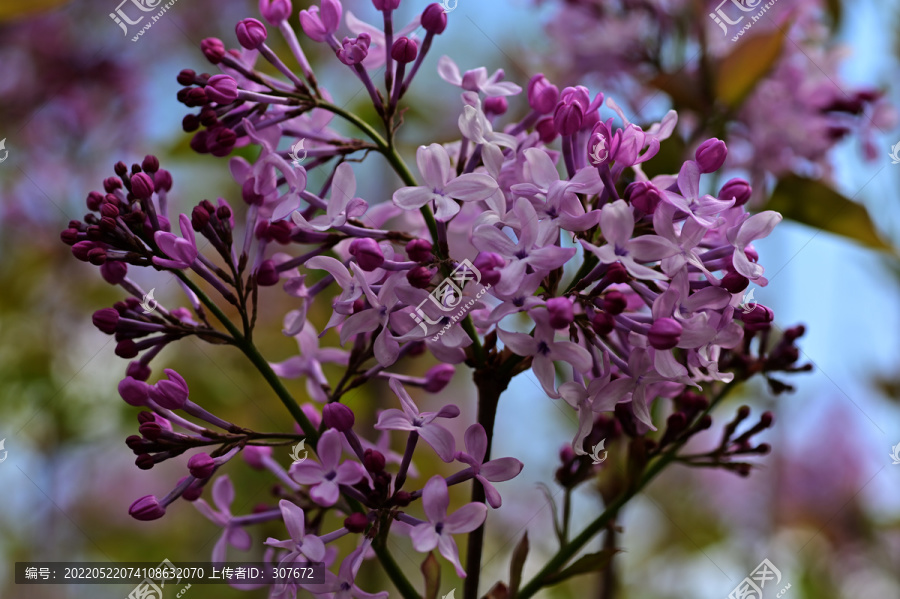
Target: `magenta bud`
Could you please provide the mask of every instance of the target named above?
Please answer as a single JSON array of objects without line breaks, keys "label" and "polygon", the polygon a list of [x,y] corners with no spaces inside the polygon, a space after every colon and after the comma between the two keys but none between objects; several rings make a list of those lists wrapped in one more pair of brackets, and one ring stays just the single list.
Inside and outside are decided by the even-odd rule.
[{"label": "magenta bud", "polygon": [[368,56],[368,51],[371,41],[371,37],[368,33],[362,32],[355,38],[344,38],[342,46],[336,53],[339,60],[344,64],[350,66],[361,63]]},{"label": "magenta bud", "polygon": [[481,284],[486,285],[494,285],[498,283],[501,275],[498,269],[505,266],[506,262],[500,255],[492,252],[479,252],[472,264],[481,273]]},{"label": "magenta bud", "polygon": [[271,25],[276,27],[289,18],[292,11],[292,5],[290,0],[259,0],[259,11],[267,22]]},{"label": "magenta bud", "polygon": [[665,350],[674,348],[677,344],[683,331],[683,327],[678,322],[672,318],[665,317],[656,320],[652,325],[648,333],[648,339],[651,346],[658,350]]},{"label": "magenta bud", "polygon": [[110,177],[103,180],[103,186],[106,193],[112,194],[116,189],[122,189],[122,181],[117,177]]},{"label": "magenta bud", "polygon": [[144,454],[139,454],[135,460],[135,464],[139,469],[144,470],[148,470],[152,469],[156,462],[153,457],[149,454],[143,453]]},{"label": "magenta bud", "polygon": [[716,138],[711,138],[702,143],[695,153],[695,159],[700,168],[701,173],[711,173],[719,169],[724,163],[727,156],[727,148],[724,142]]},{"label": "magenta bud", "polygon": [[141,164],[143,171],[149,174],[153,174],[158,171],[160,166],[159,161],[157,157],[153,155],[146,155]]},{"label": "magenta bud", "polygon": [[425,381],[424,390],[430,393],[438,393],[446,387],[452,379],[455,373],[455,367],[450,364],[438,364],[427,371],[425,375]]},{"label": "magenta bud", "polygon": [[612,161],[612,149],[613,137],[608,126],[604,122],[599,122],[594,125],[588,141],[587,151],[590,164],[596,167],[607,165]]},{"label": "magenta bud", "polygon": [[391,57],[395,60],[401,63],[409,63],[414,61],[418,54],[418,48],[416,42],[404,36],[399,38],[395,41],[391,50]]},{"label": "magenta bud", "polygon": [[774,314],[772,310],[758,303],[750,313],[738,312],[736,309],[736,315],[744,322],[746,330],[755,332],[756,331],[768,330],[774,318]]},{"label": "magenta bud", "polygon": [[423,239],[414,239],[408,242],[405,249],[410,260],[422,263],[430,263],[434,257],[432,253],[433,246],[430,241]]},{"label": "magenta bud", "polygon": [[250,18],[245,18],[237,23],[235,30],[238,41],[241,46],[249,50],[254,50],[264,43],[267,38],[267,31],[265,25],[256,19]]},{"label": "magenta bud", "polygon": [[209,79],[205,88],[205,92],[208,99],[221,105],[229,104],[235,101],[238,97],[237,83],[235,79],[228,75],[215,75]]},{"label": "magenta bud", "polygon": [[146,381],[149,377],[151,373],[150,367],[138,361],[131,361],[126,369],[126,375],[138,381]]},{"label": "magenta bud", "polygon": [[148,521],[158,519],[165,515],[165,510],[160,504],[157,498],[152,495],[147,495],[135,501],[129,508],[129,514],[135,519],[143,521]]},{"label": "magenta bud", "polygon": [[116,328],[120,315],[114,308],[104,308],[94,312],[92,319],[93,325],[106,334],[113,334],[116,332]]},{"label": "magenta bud", "polygon": [[94,211],[99,210],[103,202],[104,195],[97,191],[91,191],[88,195],[86,201],[87,206],[89,210]]},{"label": "magenta bud", "polygon": [[209,222],[211,217],[209,212],[202,206],[198,205],[193,208],[191,214],[191,222],[193,230],[199,232],[205,228]]},{"label": "magenta bud", "polygon": [[601,307],[606,311],[613,315],[621,314],[627,307],[627,297],[622,293],[616,290],[612,290],[604,294]]},{"label": "magenta bud", "polygon": [[361,513],[353,513],[344,520],[344,526],[350,533],[360,533],[364,532],[368,524],[368,520],[365,514]]},{"label": "magenta bud", "polygon": [[558,87],[552,84],[541,72],[532,77],[528,84],[527,91],[528,102],[530,107],[539,114],[548,114],[552,112],[559,101],[560,93]]},{"label": "magenta bud", "polygon": [[421,289],[428,288],[435,273],[435,271],[425,266],[420,265],[413,268],[408,271],[406,277],[411,286]]},{"label": "magenta bud", "polygon": [[446,29],[447,23],[447,14],[443,6],[437,3],[432,3],[423,11],[420,22],[423,28],[430,33],[439,35]]},{"label": "magenta bud", "polygon": [[386,464],[386,459],[384,455],[376,450],[372,449],[366,449],[364,453],[363,462],[364,465],[367,470],[372,473],[378,473],[384,471]]},{"label": "magenta bud", "polygon": [[164,169],[161,169],[156,172],[154,176],[155,187],[156,191],[163,190],[167,192],[171,190],[173,183],[172,177],[170,172]]},{"label": "magenta bud", "polygon": [[349,248],[349,253],[355,257],[360,267],[365,271],[370,272],[380,267],[384,262],[384,256],[380,247],[374,239],[368,238],[357,238],[352,241]]},{"label": "magenta bud", "polygon": [[553,122],[556,129],[560,134],[565,136],[574,134],[581,128],[584,117],[583,109],[579,104],[571,103],[572,104],[560,102],[554,114]]},{"label": "magenta bud", "polygon": [[126,359],[130,359],[136,357],[139,352],[133,340],[129,339],[125,339],[118,343],[115,350],[115,354],[120,357]]},{"label": "magenta bud", "polygon": [[599,336],[605,336],[612,332],[614,329],[615,322],[613,316],[606,312],[596,312],[591,321],[592,328]]},{"label": "magenta bud", "polygon": [[[209,62],[213,64],[219,64],[225,55],[225,47],[223,42],[217,38],[207,38],[201,41],[201,50]],[[188,85],[192,82],[184,84]]]},{"label": "magenta bud", "polygon": [[169,380],[160,380],[150,388],[150,397],[163,408],[173,410],[182,408],[188,399],[189,395],[189,389],[185,380],[175,371],[171,369],[164,369]]},{"label": "magenta bud", "polygon": [[188,462],[188,468],[191,475],[198,479],[205,479],[212,475],[216,467],[215,461],[206,453],[200,453],[191,457]]},{"label": "magenta bud", "polygon": [[574,309],[572,301],[564,296],[547,300],[546,305],[549,315],[549,324],[555,329],[564,329],[570,326],[574,320]]},{"label": "magenta bud", "polygon": [[654,213],[661,199],[661,195],[658,189],[652,183],[643,181],[640,181],[629,184],[625,191],[625,198],[634,206],[640,210],[645,214],[650,214]]},{"label": "magenta bud", "polygon": [[728,271],[720,281],[721,287],[731,293],[734,294],[743,292],[749,285],[749,279],[734,271]]},{"label": "magenta bud", "polygon": [[752,195],[752,189],[750,185],[746,180],[739,178],[734,178],[725,183],[719,192],[718,199],[725,201],[735,200],[735,206],[745,205]]},{"label": "magenta bud", "polygon": [[258,284],[262,286],[273,286],[277,284],[279,280],[279,274],[273,261],[271,260],[266,260],[261,263],[256,275]]},{"label": "magenta bud", "polygon": [[[181,497],[187,501],[193,502],[201,497],[203,490],[203,486],[196,481],[193,481],[183,492]],[[178,484],[182,484],[187,477],[184,477],[178,481]]]},{"label": "magenta bud", "polygon": [[326,428],[333,428],[341,432],[346,432],[352,429],[355,422],[355,417],[353,411],[345,405],[340,403],[333,402],[325,405],[322,413],[323,422]]},{"label": "magenta bud", "polygon": [[535,126],[535,131],[538,133],[541,143],[548,144],[555,140],[559,133],[555,126],[553,118],[548,117],[538,121]]},{"label": "magenta bud", "polygon": [[560,459],[562,463],[566,464],[570,462],[575,459],[576,455],[574,451],[571,446],[565,445],[560,449],[559,454]]},{"label": "magenta bud", "polygon": [[122,379],[118,385],[118,391],[123,400],[130,405],[136,407],[141,407],[145,406],[150,393],[150,385],[129,375]]},{"label": "magenta bud", "polygon": [[247,445],[242,452],[244,460],[253,468],[257,470],[262,470],[266,468],[266,458],[270,457],[272,453],[272,448],[267,446],[255,446]]},{"label": "magenta bud", "polygon": [[145,173],[139,173],[131,176],[131,192],[135,198],[142,200],[150,198],[155,189],[155,184],[153,179]]},{"label": "magenta bud", "polygon": [[487,98],[484,103],[484,111],[487,116],[497,116],[505,114],[508,109],[508,102],[505,97],[501,96]]}]

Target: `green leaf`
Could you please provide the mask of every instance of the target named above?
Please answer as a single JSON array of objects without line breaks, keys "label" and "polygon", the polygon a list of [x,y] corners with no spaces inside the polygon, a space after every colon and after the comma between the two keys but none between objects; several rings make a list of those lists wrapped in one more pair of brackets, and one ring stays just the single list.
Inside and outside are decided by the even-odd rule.
[{"label": "green leaf", "polygon": [[518,590],[521,583],[521,578],[524,566],[530,547],[527,531],[523,536],[521,540],[516,546],[512,554],[510,564],[510,572],[509,593],[510,599],[515,599],[518,594]]},{"label": "green leaf", "polygon": [[557,573],[545,578],[545,586],[559,583],[574,576],[586,574],[603,570],[610,562],[613,556],[622,550],[616,549],[605,549],[595,553],[584,555],[567,568]]},{"label": "green leaf", "polygon": [[869,214],[866,207],[847,198],[822,182],[790,174],[780,180],[765,208],[779,212],[786,218],[809,226],[851,239],[861,244],[875,249],[893,251],[893,247],[882,239]]},{"label": "green leaf", "polygon": [[[774,66],[781,54],[784,38],[782,29],[753,36],[746,36],[741,44],[718,64],[715,89],[716,97],[732,109],[737,108]],[[786,25],[783,30],[788,30]]]}]

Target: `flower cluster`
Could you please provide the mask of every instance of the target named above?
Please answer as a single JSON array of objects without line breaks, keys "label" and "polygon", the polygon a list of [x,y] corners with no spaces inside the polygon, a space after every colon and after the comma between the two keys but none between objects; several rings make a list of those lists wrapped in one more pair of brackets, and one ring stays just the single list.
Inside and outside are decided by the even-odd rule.
[{"label": "flower cluster", "polygon": [[[78,259],[100,266],[102,276],[133,296],[93,315],[96,327],[118,339],[116,354],[132,361],[118,390],[128,404],[141,407],[139,433],[127,439],[141,469],[200,448],[186,463],[188,473],[165,497],[143,496],[129,510],[137,520],[155,520],[182,497],[224,530],[212,557],[222,562],[229,546],[246,551],[252,544],[247,525],[282,519],[288,539],[267,539],[267,559],[283,565],[338,561],[331,542],[351,534],[359,540],[324,585],[274,584],[270,597],[295,597],[300,587],[318,596],[371,597],[353,582],[364,559],[376,555],[404,597],[416,596],[386,551],[387,534],[407,534],[417,552],[439,551],[467,581],[467,596],[477,592],[481,535],[488,511],[503,504],[498,483],[515,478],[524,466],[517,458],[492,458],[493,412],[512,377],[531,369],[547,396],[572,406],[580,425],[563,457],[560,483],[570,487],[598,470],[585,456],[598,435],[642,437],[667,422],[651,451],[675,450],[712,422],[707,412],[730,385],[762,372],[777,393],[789,388],[770,374],[797,371],[799,329],[790,329],[770,348],[773,312],[761,304],[746,308],[741,295],[751,285],[767,285],[754,242],[769,235],[782,217],[771,211],[750,215],[745,206],[753,190],[747,181],[733,178],[709,195],[710,175],[721,168],[728,153],[725,142],[709,138],[675,174],[648,177],[643,170],[675,130],[674,111],[645,129],[629,120],[615,102],[582,86],[559,88],[539,73],[527,83],[528,114],[507,119],[507,97],[523,93],[523,88],[482,67],[464,72],[446,55],[437,62],[441,78],[461,90],[457,141],[421,145],[416,152],[418,178],[411,173],[393,142],[400,102],[448,17],[435,3],[396,35],[392,16],[400,0],[372,0],[385,19],[383,29],[361,22],[334,0],[300,12],[299,23],[309,40],[329,46],[343,69],[363,83],[387,135],[333,103],[319,84],[290,24],[290,0],[260,0],[262,18],[280,31],[300,68],[296,73],[266,45],[270,27],[251,17],[236,24],[237,50],[216,39],[204,39],[201,50],[221,75],[181,71],[179,100],[200,111],[183,119],[196,151],[223,157],[247,143],[259,147],[257,159],[230,158],[231,173],[240,187],[245,223],[237,227],[235,210],[224,199],[204,200],[177,218],[181,235],[174,234],[169,212],[172,177],[152,155],[129,168],[123,163],[86,200],[91,213],[61,233]],[[225,420],[193,402],[187,382],[174,370],[150,385],[151,361],[170,343],[190,336],[239,348],[264,375],[299,425],[295,432],[256,432]],[[281,283],[297,305],[284,319],[284,333],[296,337],[301,353],[283,362],[268,363],[253,343],[259,288]],[[245,516],[232,516],[233,486],[217,469],[238,455],[279,479],[278,504]],[[462,450],[446,422],[462,413],[455,403],[423,412],[407,389],[438,393],[449,383],[459,363],[472,368],[479,395],[479,420],[466,426]],[[385,204],[357,196],[356,174],[347,157],[360,152],[380,152],[405,183]],[[348,390],[386,379],[400,407],[379,412],[377,442],[359,434],[354,412],[340,401]],[[128,275],[129,267],[152,267],[176,276],[192,308],[142,310],[143,291]],[[733,426],[710,462],[724,465],[737,453],[766,453],[747,441],[772,423],[766,415],[755,428],[732,440]],[[442,461],[462,468],[416,486],[413,460],[426,447]],[[318,456],[284,469],[272,454],[272,446],[304,440]],[[403,374],[403,360],[428,354],[440,361],[421,378]],[[472,480],[472,501],[449,513],[449,488]],[[278,379],[304,377],[310,401],[300,406]],[[345,138],[327,127],[335,115],[358,127],[367,140]],[[231,321],[190,273],[240,314],[241,323]],[[327,182],[322,190],[309,190],[307,170],[328,169]],[[463,567],[453,535],[468,534],[468,565]],[[313,302],[328,306],[328,322],[313,322]],[[326,531],[323,513],[341,514],[342,527]],[[323,363],[344,367],[340,381],[328,380]],[[260,57],[284,76],[278,79],[254,67]],[[199,251],[197,234],[216,252],[212,258]],[[200,495],[211,480],[214,509]],[[403,439],[403,453],[391,451],[391,437]],[[341,347],[320,347],[320,340],[336,338]],[[343,20],[354,37],[337,38]],[[384,68],[384,91],[371,77]],[[616,116],[601,117],[604,105]]]}]

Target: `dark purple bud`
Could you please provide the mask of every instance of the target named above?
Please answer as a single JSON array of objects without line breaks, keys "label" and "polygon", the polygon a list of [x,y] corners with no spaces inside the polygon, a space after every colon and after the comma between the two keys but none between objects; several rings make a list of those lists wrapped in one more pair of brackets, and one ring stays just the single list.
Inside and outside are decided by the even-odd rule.
[{"label": "dark purple bud", "polygon": [[88,252],[88,261],[92,264],[98,266],[103,265],[106,261],[106,250],[101,247],[95,247]]},{"label": "dark purple bud", "polygon": [[501,275],[498,269],[503,267],[506,263],[504,259],[498,254],[491,252],[479,252],[472,264],[481,273],[481,284],[486,285],[494,285],[498,283]]},{"label": "dark purple bud", "polygon": [[736,315],[744,322],[746,331],[757,331],[768,330],[774,318],[772,310],[758,303],[751,312],[747,313],[736,311]]},{"label": "dark purple bud", "polygon": [[760,424],[763,428],[767,428],[771,427],[774,422],[774,415],[771,411],[766,411],[761,415],[760,420]]},{"label": "dark purple bud", "polygon": [[106,282],[112,285],[116,285],[122,282],[125,278],[127,276],[128,268],[126,263],[121,261],[108,261],[100,267],[100,271],[101,275]]},{"label": "dark purple bud", "polygon": [[393,497],[393,501],[395,505],[402,507],[408,506],[412,501],[412,497],[410,493],[402,490],[395,493]]},{"label": "dark purple bud", "polygon": [[88,195],[86,201],[87,206],[89,210],[93,211],[97,211],[102,206],[104,195],[97,191],[91,191]]},{"label": "dark purple bud", "polygon": [[205,88],[206,97],[211,101],[223,105],[229,104],[235,101],[238,97],[238,91],[236,79],[228,75],[215,75],[209,79]]},{"label": "dark purple bud", "polygon": [[153,155],[146,155],[141,164],[143,171],[151,175],[157,172],[160,166],[159,161],[157,157]]},{"label": "dark purple bud", "polygon": [[599,336],[605,336],[613,331],[615,322],[613,316],[605,312],[596,312],[591,321],[592,328]]},{"label": "dark purple bud", "polygon": [[371,36],[367,33],[363,32],[356,38],[345,37],[342,43],[342,47],[336,52],[338,59],[344,64],[350,66],[361,63],[368,56],[368,51],[371,41]]},{"label": "dark purple bud", "polygon": [[455,373],[455,367],[450,364],[438,364],[428,370],[424,377],[426,381],[424,386],[424,390],[430,393],[438,393],[448,385]]},{"label": "dark purple bud", "polygon": [[135,465],[142,470],[148,470],[152,469],[156,462],[151,454],[144,453],[139,455],[138,455],[135,461]]},{"label": "dark purple bud", "polygon": [[561,135],[571,135],[577,132],[581,127],[583,122],[584,116],[583,110],[580,105],[576,104],[560,102],[554,113],[553,122],[556,129]]},{"label": "dark purple bud", "polygon": [[103,184],[104,190],[108,193],[113,193],[117,189],[122,189],[122,181],[117,177],[110,177],[103,180]]},{"label": "dark purple bud", "polygon": [[139,173],[131,176],[131,191],[135,198],[142,200],[150,198],[155,190],[155,182],[150,176],[145,173]]},{"label": "dark purple bud", "polygon": [[100,208],[100,212],[101,216],[114,219],[119,216],[119,210],[114,204],[110,203],[104,203]]},{"label": "dark purple bud", "polygon": [[555,329],[563,329],[568,328],[574,320],[574,310],[572,301],[564,296],[547,300],[546,304],[549,315],[549,324]]},{"label": "dark purple bud", "polygon": [[[189,69],[182,69],[177,76],[176,80],[180,85],[185,86],[189,86],[193,84],[195,80],[196,74],[195,70]],[[202,48],[202,41],[201,43],[201,50]]]},{"label": "dark purple bud", "polygon": [[750,198],[752,194],[752,188],[746,180],[739,178],[733,178],[726,183],[721,189],[718,195],[718,199],[725,201],[735,200],[735,206],[740,206],[745,204]]},{"label": "dark purple bud", "polygon": [[489,117],[502,115],[506,113],[508,109],[508,102],[505,97],[499,96],[495,97],[491,97],[486,99],[484,103],[484,108],[485,114]]},{"label": "dark purple bud", "polygon": [[235,132],[231,129],[226,127],[218,127],[210,132],[206,139],[206,150],[214,156],[221,157],[228,155],[234,146],[237,139]]},{"label": "dark purple bud", "polygon": [[368,524],[368,519],[364,513],[353,513],[344,520],[344,526],[350,533],[360,533],[364,532]]},{"label": "dark purple bud", "polygon": [[734,271],[728,271],[720,281],[721,287],[731,293],[734,294],[743,292],[749,285],[749,279]]},{"label": "dark purple bud", "polygon": [[727,156],[727,148],[724,142],[716,138],[712,138],[702,143],[695,153],[695,159],[700,168],[701,173],[712,173],[719,169],[724,163]]},{"label": "dark purple bud", "polygon": [[251,177],[244,181],[242,185],[242,197],[245,202],[250,205],[261,205],[265,199],[263,195],[257,193],[254,189],[256,181],[255,178]]},{"label": "dark purple bud", "polygon": [[209,100],[203,87],[196,87],[188,90],[184,98],[184,104],[189,107],[198,107],[207,104]]},{"label": "dark purple bud", "polygon": [[198,130],[200,126],[198,115],[188,114],[183,117],[182,126],[183,132],[193,132]]},{"label": "dark purple bud", "polygon": [[408,242],[405,249],[410,260],[422,263],[430,263],[434,257],[432,252],[433,246],[430,241],[423,239],[414,239]]},{"label": "dark purple bud", "polygon": [[69,228],[62,231],[60,235],[61,241],[67,245],[71,246],[78,242],[80,234],[78,230],[73,228]]},{"label": "dark purple bud", "polygon": [[446,29],[447,23],[447,14],[443,6],[436,3],[432,3],[423,11],[420,22],[422,26],[427,32],[438,35],[442,33]]},{"label": "dark purple bud", "polygon": [[604,280],[611,284],[618,284],[627,282],[630,277],[625,267],[619,262],[609,265]]},{"label": "dark purple bud", "polygon": [[608,126],[602,122],[598,122],[593,128],[588,141],[587,149],[589,161],[592,166],[598,167],[607,165],[613,160],[612,151],[613,137]]},{"label": "dark purple bud", "polygon": [[291,235],[293,231],[293,228],[290,222],[286,220],[282,220],[270,224],[267,230],[267,236],[278,243],[285,245],[291,243]]},{"label": "dark purple bud", "polygon": [[272,448],[267,446],[253,446],[247,445],[242,452],[244,460],[253,468],[257,470],[264,470],[266,467],[266,458],[270,457],[272,453]]},{"label": "dark purple bud", "polygon": [[259,0],[259,8],[260,12],[266,21],[271,25],[276,27],[289,18],[292,11],[292,6],[290,0]]},{"label": "dark purple bud", "polygon": [[193,230],[198,232],[205,228],[210,219],[210,214],[203,207],[198,205],[193,208],[191,214],[191,222]]},{"label": "dark purple bud", "polygon": [[418,54],[418,48],[416,42],[404,36],[397,39],[394,43],[391,52],[391,57],[400,63],[410,63],[414,61]]},{"label": "dark purple bud", "polygon": [[634,206],[640,210],[645,214],[653,214],[661,199],[661,195],[658,189],[652,183],[640,181],[629,184],[625,191],[625,198]]},{"label": "dark purple bud", "polygon": [[191,475],[198,479],[205,479],[212,475],[216,467],[215,461],[206,453],[200,453],[191,457],[188,462],[188,468]]},{"label": "dark purple bud", "polygon": [[[201,41],[201,50],[209,62],[213,64],[219,64],[222,60],[225,54],[225,47],[223,42],[217,38],[210,37]],[[184,85],[188,85],[194,81],[187,83],[181,83]]]},{"label": "dark purple bud", "polygon": [[235,31],[240,45],[249,50],[254,50],[264,43],[267,38],[267,31],[265,25],[256,19],[250,18],[245,18],[236,25]]},{"label": "dark purple bud", "polygon": [[408,271],[406,277],[411,286],[421,289],[428,288],[435,273],[435,270],[420,265],[413,268]]},{"label": "dark purple bud", "polygon": [[94,312],[92,319],[93,325],[106,334],[114,334],[116,331],[116,326],[120,316],[118,312],[113,308],[104,308]]},{"label": "dark purple bud", "polygon": [[220,123],[215,109],[210,106],[206,106],[201,111],[198,117],[200,126],[201,125],[208,128],[214,128]]},{"label": "dark purple bud", "polygon": [[138,381],[146,381],[149,377],[151,373],[149,366],[138,361],[134,361],[129,363],[128,367],[126,369],[126,375],[133,378]]},{"label": "dark purple bud", "polygon": [[[181,496],[184,499],[191,502],[195,501],[201,497],[203,490],[203,486],[196,481],[194,481],[184,490]],[[184,481],[186,476],[178,481],[179,484]]]},{"label": "dark purple bud", "polygon": [[216,209],[216,215],[218,219],[228,226],[230,226],[230,222],[232,215],[232,211],[230,207],[227,203],[222,203],[225,201],[221,198],[219,199],[220,205]]},{"label": "dark purple bud", "polygon": [[130,405],[137,407],[141,407],[145,405],[150,393],[150,385],[141,380],[137,380],[131,376],[127,376],[118,383],[118,391],[123,400]]},{"label": "dark purple bud", "polygon": [[573,449],[569,445],[565,445],[561,447],[559,452],[559,456],[562,463],[566,464],[570,462],[575,459],[575,453]]},{"label": "dark purple bud", "polygon": [[114,166],[114,172],[120,177],[125,177],[128,173],[128,169],[126,164],[122,161],[118,161]]},{"label": "dark purple bud", "polygon": [[627,307],[627,299],[623,293],[615,290],[611,290],[604,295],[602,301],[602,308],[606,311],[613,315],[621,314]]},{"label": "dark purple bud", "polygon": [[257,282],[260,286],[275,286],[279,281],[279,274],[273,261],[271,260],[264,260],[261,264],[256,274]]},{"label": "dark purple bud", "polygon": [[349,253],[355,257],[360,267],[365,271],[370,272],[380,267],[384,262],[384,256],[380,247],[374,239],[368,238],[357,238],[352,241],[349,248]]},{"label": "dark purple bud", "polygon": [[386,457],[381,453],[372,449],[365,449],[363,463],[368,472],[375,473],[384,471],[386,463]]},{"label": "dark purple bud", "polygon": [[137,418],[139,424],[144,424],[148,422],[156,422],[156,415],[152,412],[146,411],[142,411],[138,413]]},{"label": "dark purple bud", "polygon": [[674,348],[677,344],[683,331],[683,327],[678,322],[672,318],[665,317],[656,320],[652,325],[648,333],[648,339],[651,346],[656,349],[663,350]]},{"label": "dark purple bud", "polygon": [[554,85],[541,73],[532,76],[527,88],[528,103],[533,110],[540,114],[548,114],[552,112],[559,101],[559,91],[558,87]]},{"label": "dark purple bud", "polygon": [[129,514],[135,519],[143,521],[148,521],[158,519],[165,515],[165,510],[160,504],[157,498],[152,495],[147,495],[135,501],[129,508]]},{"label": "dark purple bud", "polygon": [[167,192],[171,190],[173,183],[172,177],[170,172],[164,169],[160,169],[155,173],[154,178],[155,188],[157,192],[162,190]]},{"label": "dark purple bud", "polygon": [[334,402],[324,405],[322,416],[323,422],[326,428],[333,428],[341,432],[346,432],[352,429],[355,422],[355,417],[352,410],[344,404]]}]

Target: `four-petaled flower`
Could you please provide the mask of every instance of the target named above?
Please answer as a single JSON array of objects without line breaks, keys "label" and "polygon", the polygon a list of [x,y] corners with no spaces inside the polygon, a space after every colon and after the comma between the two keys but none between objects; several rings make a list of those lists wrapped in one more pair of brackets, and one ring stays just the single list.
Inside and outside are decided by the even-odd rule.
[{"label": "four-petaled flower", "polygon": [[342,436],[337,430],[329,429],[320,438],[316,449],[320,462],[309,460],[293,464],[290,468],[289,473],[292,479],[301,484],[312,486],[309,492],[310,498],[320,505],[326,507],[334,505],[338,500],[340,493],[339,485],[352,485],[362,480],[365,474],[365,469],[356,461],[347,461],[341,464],[342,444],[341,440]]},{"label": "four-petaled flower", "polygon": [[435,418],[455,418],[460,412],[458,407],[452,404],[443,407],[437,412],[428,412],[420,413],[417,407],[407,392],[396,378],[392,378],[389,384],[391,388],[401,401],[403,411],[393,408],[382,411],[379,415],[374,428],[381,430],[395,430],[416,432],[427,443],[431,446],[443,461],[448,462],[453,460],[455,449],[455,442],[451,432],[439,424],[435,422]]},{"label": "four-petaled flower", "polygon": [[502,503],[501,496],[491,482],[502,482],[512,479],[521,472],[523,465],[519,460],[510,457],[494,459],[484,463],[487,450],[487,436],[482,424],[475,423],[466,430],[465,437],[466,452],[456,452],[456,459],[469,465],[476,479],[483,487],[488,504],[493,508],[499,508]]}]

